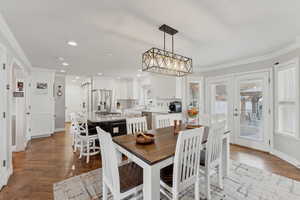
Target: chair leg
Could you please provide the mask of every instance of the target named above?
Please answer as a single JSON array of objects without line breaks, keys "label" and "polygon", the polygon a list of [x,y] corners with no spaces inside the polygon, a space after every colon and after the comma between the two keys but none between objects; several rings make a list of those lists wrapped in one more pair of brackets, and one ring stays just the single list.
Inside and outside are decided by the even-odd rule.
[{"label": "chair leg", "polygon": [[90,155],[90,142],[89,138],[87,142],[87,146],[86,159],[86,163],[89,163]]},{"label": "chair leg", "polygon": [[173,193],[173,200],[179,200],[179,195],[177,193]]},{"label": "chair leg", "polygon": [[105,183],[103,181],[102,189],[104,190],[102,192],[103,200],[107,200],[108,198],[108,189]]},{"label": "chair leg", "polygon": [[223,189],[223,175],[222,168],[222,164],[219,164],[218,169],[218,182],[220,189],[224,190]]},{"label": "chair leg", "polygon": [[195,194],[195,200],[200,200],[200,187],[199,189],[200,185],[200,181],[198,177],[197,180],[195,184],[195,192],[194,190]]},{"label": "chair leg", "polygon": [[75,134],[73,134],[73,152],[75,153],[77,150],[77,139],[75,138]]},{"label": "chair leg", "polygon": [[205,176],[205,185],[206,195],[206,199],[209,200],[211,199],[210,186],[210,176],[208,172],[208,170]]},{"label": "chair leg", "polygon": [[81,159],[82,158],[84,146],[83,145],[83,140],[81,140],[80,143],[80,154],[79,159]]}]

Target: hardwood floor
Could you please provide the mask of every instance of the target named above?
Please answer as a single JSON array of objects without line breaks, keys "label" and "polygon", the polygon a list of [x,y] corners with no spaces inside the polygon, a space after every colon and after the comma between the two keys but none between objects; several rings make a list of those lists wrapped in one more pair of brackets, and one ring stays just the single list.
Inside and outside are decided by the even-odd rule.
[{"label": "hardwood floor", "polygon": [[[86,164],[85,159],[79,160],[78,155],[73,153],[71,145],[71,137],[63,132],[59,132],[48,138],[35,139],[31,141],[26,151],[13,154],[14,173],[11,177],[8,184],[0,193],[0,200],[42,200],[53,199],[52,189],[53,183],[57,182],[76,175],[101,167],[100,156],[92,156],[89,164]],[[259,168],[300,181],[300,170],[293,166],[269,154],[234,145],[231,145],[231,159]]]}]

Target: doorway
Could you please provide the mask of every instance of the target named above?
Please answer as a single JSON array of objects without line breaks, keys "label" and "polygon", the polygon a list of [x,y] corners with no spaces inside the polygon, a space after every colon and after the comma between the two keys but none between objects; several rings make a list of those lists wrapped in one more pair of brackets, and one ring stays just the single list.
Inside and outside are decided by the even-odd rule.
[{"label": "doorway", "polygon": [[239,76],[235,78],[235,85],[234,116],[234,127],[236,135],[236,143],[240,145],[249,147],[264,151],[269,151],[269,139],[270,141],[269,130],[270,101],[269,94],[269,72],[260,72],[246,75]]},{"label": "doorway", "polygon": [[270,96],[271,92],[270,82],[269,84],[270,76],[270,71],[262,71],[260,72],[246,73],[214,78],[208,78],[206,86],[206,98],[207,111],[210,115],[219,114],[225,114],[227,122],[227,129],[232,130],[231,141],[232,143],[263,151],[269,151],[271,142],[270,143],[271,134],[270,136],[271,106],[271,100]]}]

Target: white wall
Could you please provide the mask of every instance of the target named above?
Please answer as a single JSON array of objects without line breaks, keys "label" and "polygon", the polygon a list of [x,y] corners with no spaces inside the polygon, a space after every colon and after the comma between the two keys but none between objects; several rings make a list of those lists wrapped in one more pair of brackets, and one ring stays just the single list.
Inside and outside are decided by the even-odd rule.
[{"label": "white wall", "polygon": [[[279,62],[280,63],[291,60],[292,59],[300,56],[300,48],[297,48],[281,55],[276,56],[272,58],[269,58],[263,61],[260,61],[242,65],[238,65],[233,67],[231,67],[224,69],[219,69],[211,71],[204,72],[199,74],[200,76],[209,77],[210,77],[229,74],[241,72],[247,72],[256,70],[267,69],[272,69],[275,63]],[[300,155],[299,151],[300,143],[300,139],[292,138],[288,136],[279,135],[273,133],[274,136],[273,141],[273,147],[275,151],[276,152],[280,152],[282,156],[283,155],[287,157],[291,160],[297,160],[298,163],[300,163]]]}]

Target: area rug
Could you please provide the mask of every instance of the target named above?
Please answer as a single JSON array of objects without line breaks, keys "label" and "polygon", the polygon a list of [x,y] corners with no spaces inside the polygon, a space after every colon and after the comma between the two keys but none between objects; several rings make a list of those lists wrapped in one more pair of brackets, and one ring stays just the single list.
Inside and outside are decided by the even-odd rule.
[{"label": "area rug", "polygon": [[[212,183],[212,200],[300,200],[300,182],[249,166],[247,165],[232,161],[229,177],[224,179],[224,190],[220,190],[217,186],[216,177],[213,178]],[[102,190],[101,169],[96,169],[96,170],[77,176],[65,180],[61,182],[55,183],[53,188],[55,200],[102,200]],[[193,187],[191,187],[181,194],[181,200],[194,200],[194,191]],[[201,184],[200,192],[204,192],[204,184]],[[162,195],[161,200],[167,200],[167,198]],[[202,199],[205,199],[201,193]]]}]

